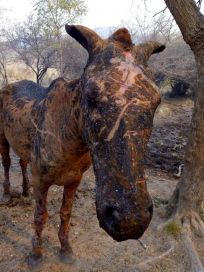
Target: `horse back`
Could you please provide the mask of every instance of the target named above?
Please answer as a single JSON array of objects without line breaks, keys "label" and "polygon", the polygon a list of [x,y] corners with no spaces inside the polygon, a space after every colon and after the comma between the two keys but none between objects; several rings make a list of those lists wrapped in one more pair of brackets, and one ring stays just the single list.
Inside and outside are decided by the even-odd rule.
[{"label": "horse back", "polygon": [[78,80],[67,83],[64,79],[58,78],[52,82],[48,88],[44,88],[31,81],[25,80],[10,84],[3,88],[0,93],[0,117],[1,121],[0,130],[0,134],[3,133],[17,155],[27,161],[30,159],[31,148],[34,140],[37,136],[44,139],[50,135],[43,132],[48,130],[53,131],[57,130],[60,134],[61,129],[69,119],[73,101],[73,96],[76,92],[74,90],[78,82]]}]

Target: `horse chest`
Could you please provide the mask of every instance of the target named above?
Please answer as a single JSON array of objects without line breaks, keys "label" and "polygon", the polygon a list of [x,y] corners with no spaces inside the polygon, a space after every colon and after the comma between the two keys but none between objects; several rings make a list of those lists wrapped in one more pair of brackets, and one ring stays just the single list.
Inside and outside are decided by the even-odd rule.
[{"label": "horse chest", "polygon": [[40,161],[36,161],[36,165],[38,169],[38,174],[44,182],[48,182],[61,186],[67,185],[73,182],[79,182],[84,172],[89,168],[91,164],[91,159],[90,154],[91,153],[87,152],[82,155],[76,155],[78,154],[70,155],[60,160]]}]

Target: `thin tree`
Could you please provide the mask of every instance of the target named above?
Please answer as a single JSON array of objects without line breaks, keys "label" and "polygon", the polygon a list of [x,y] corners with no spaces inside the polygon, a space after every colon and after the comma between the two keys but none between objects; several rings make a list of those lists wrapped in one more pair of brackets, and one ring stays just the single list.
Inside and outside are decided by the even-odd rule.
[{"label": "thin tree", "polygon": [[[166,226],[173,221],[180,228],[182,245],[184,246],[185,250],[188,254],[188,260],[191,265],[190,272],[204,272],[204,268],[199,255],[195,248],[194,241],[194,234],[202,240],[204,237],[204,156],[204,17],[200,10],[202,2],[202,0],[164,0],[166,7],[156,14],[162,13],[168,8],[173,16],[181,32],[186,43],[190,46],[195,58],[197,69],[197,89],[195,93],[195,97],[193,113],[187,146],[184,161],[185,164],[181,179],[176,188],[170,200],[167,208],[170,218],[165,224],[159,227],[160,228]],[[148,260],[138,265],[140,267],[162,259],[173,251],[175,247],[171,245],[171,248],[164,253],[154,258]],[[144,0],[146,6],[148,5],[147,0]],[[180,246],[178,250],[182,250]]]},{"label": "thin tree", "polygon": [[3,42],[1,42],[0,45],[0,76],[2,79],[2,81],[3,85],[9,84],[8,83],[7,66],[8,62],[7,57],[7,51],[6,44]]},{"label": "thin tree", "polygon": [[204,235],[204,224],[200,217],[200,213],[203,209],[204,195],[204,17],[199,9],[202,1],[198,1],[199,6],[197,6],[195,1],[191,0],[164,0],[176,21],[180,29],[185,41],[190,47],[194,54],[197,66],[198,76],[198,84],[195,96],[195,101],[193,115],[191,123],[191,127],[185,157],[185,165],[183,174],[181,180],[178,185],[169,204],[172,212],[177,214],[182,222],[187,223],[198,230]]},{"label": "thin tree", "polygon": [[9,48],[15,52],[18,59],[24,62],[35,74],[36,78],[36,82],[40,84],[49,68],[53,67],[56,61],[56,48],[53,46],[54,42],[50,36],[46,33],[44,31],[40,22],[33,16],[28,17],[27,21],[21,25],[18,26],[11,30],[5,32],[6,40],[7,38]]},{"label": "thin tree", "polygon": [[[204,239],[204,224],[203,220],[204,210],[204,132],[204,17],[200,10],[202,0],[197,1],[191,0],[164,0],[166,7],[162,12],[163,12],[168,8],[173,16],[182,34],[185,41],[190,47],[195,57],[197,68],[198,80],[193,113],[187,146],[185,156],[185,165],[181,180],[178,184],[169,202],[168,209],[170,219],[165,225],[172,221],[180,226],[181,232],[181,239],[188,255],[188,259],[191,264],[191,272],[204,272],[203,265],[195,248],[193,238],[195,233],[200,239]],[[163,254],[157,258],[158,260],[167,255]]]},{"label": "thin tree", "polygon": [[2,0],[0,0],[0,76],[2,79],[2,83],[4,84],[8,84],[7,66],[8,61],[7,56],[7,49],[5,41],[3,38],[2,29],[4,22],[4,14],[7,10],[3,7],[1,5]]},{"label": "thin tree", "polygon": [[64,26],[66,23],[71,24],[79,22],[84,14],[86,13],[86,7],[83,0],[33,0],[34,6],[37,13],[38,19],[44,27],[45,31],[54,37],[57,41],[56,46],[57,51],[58,49],[58,54],[59,72],[62,77],[63,75],[63,36]]}]

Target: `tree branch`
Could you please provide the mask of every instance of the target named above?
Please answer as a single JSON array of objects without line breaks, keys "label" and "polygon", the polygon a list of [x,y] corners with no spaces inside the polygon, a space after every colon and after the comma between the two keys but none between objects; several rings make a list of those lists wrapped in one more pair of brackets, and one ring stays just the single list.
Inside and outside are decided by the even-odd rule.
[{"label": "tree branch", "polygon": [[198,8],[200,9],[201,8],[202,0],[198,0],[197,3]]},{"label": "tree branch", "polygon": [[167,7],[166,5],[165,8],[162,10],[154,14],[153,17],[154,17],[160,14],[160,13],[164,13],[166,11]]},{"label": "tree branch", "polygon": [[[189,44],[192,50],[197,47],[204,38],[204,17],[200,11],[194,0],[164,0],[166,4],[173,16],[176,21],[177,25],[178,25],[187,44]],[[201,4],[202,0],[197,1]]]}]

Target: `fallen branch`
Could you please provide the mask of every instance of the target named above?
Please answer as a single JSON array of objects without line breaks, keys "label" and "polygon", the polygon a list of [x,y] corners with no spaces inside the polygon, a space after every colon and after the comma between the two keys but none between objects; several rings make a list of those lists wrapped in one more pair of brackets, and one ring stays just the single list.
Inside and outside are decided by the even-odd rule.
[{"label": "fallen branch", "polygon": [[151,265],[156,262],[157,262],[167,256],[174,250],[175,246],[175,245],[176,244],[172,243],[170,248],[166,251],[160,255],[159,255],[155,257],[149,258],[147,261],[139,263],[137,266],[138,269],[148,269],[148,265],[150,265],[151,263]]},{"label": "fallen branch", "polygon": [[144,249],[146,250],[148,247],[144,242],[139,239],[137,240],[139,243],[143,248]]}]

